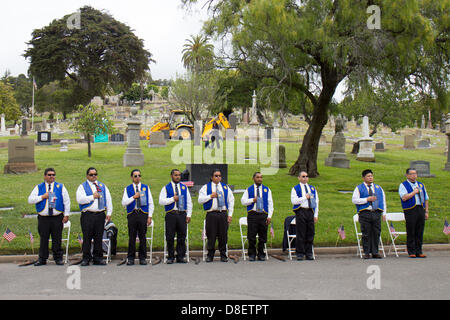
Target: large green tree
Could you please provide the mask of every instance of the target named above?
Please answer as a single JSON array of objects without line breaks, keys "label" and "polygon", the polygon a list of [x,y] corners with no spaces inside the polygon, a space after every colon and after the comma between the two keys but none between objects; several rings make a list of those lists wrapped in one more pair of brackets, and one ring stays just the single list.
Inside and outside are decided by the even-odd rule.
[{"label": "large green tree", "polygon": [[183,47],[182,54],[182,60],[185,68],[193,72],[198,72],[210,70],[212,69],[214,61],[214,46],[208,42],[208,37],[202,35],[198,35],[194,36],[192,34],[190,39],[186,39],[186,42]]},{"label": "large green tree", "polygon": [[0,114],[5,114],[6,120],[12,120],[16,121],[21,117],[21,112],[18,104],[14,96],[13,89],[11,85],[0,82]]},{"label": "large green tree", "polygon": [[[370,83],[376,84],[378,80],[390,75],[396,83],[404,83],[414,71],[420,73],[422,69],[416,68],[421,56],[434,52],[428,49],[436,46],[439,41],[437,30],[443,30],[448,35],[448,24],[449,0],[306,0],[302,1],[290,0],[181,0],[186,5],[198,2],[206,3],[212,18],[205,23],[206,34],[213,35],[218,39],[231,39],[231,48],[224,57],[228,67],[236,67],[258,79],[274,79],[282,87],[293,88],[308,99],[312,106],[311,119],[299,151],[298,159],[290,169],[290,174],[296,175],[302,170],[307,171],[311,177],[318,176],[317,161],[319,140],[323,129],[327,122],[334,95],[339,84],[346,78],[356,81],[368,78]],[[372,5],[377,5],[381,12],[381,16],[366,11]],[[373,18],[380,18],[380,28],[371,23]],[[433,16],[447,15],[447,19],[433,20]],[[444,24],[444,27],[436,27],[436,23]],[[433,14],[427,9],[433,6]]]},{"label": "large green tree", "polygon": [[63,81],[67,76],[75,82],[75,90],[85,103],[89,102],[94,96],[103,96],[111,88],[129,88],[133,82],[143,79],[151,61],[151,53],[144,49],[144,44],[142,40],[135,36],[130,27],[116,20],[108,13],[86,6],[79,9],[80,27],[68,27],[68,21],[71,15],[67,15],[60,19],[53,20],[48,26],[32,31],[32,38],[28,43],[29,47],[23,55],[30,60],[30,74],[35,75],[38,87],[56,80]]}]

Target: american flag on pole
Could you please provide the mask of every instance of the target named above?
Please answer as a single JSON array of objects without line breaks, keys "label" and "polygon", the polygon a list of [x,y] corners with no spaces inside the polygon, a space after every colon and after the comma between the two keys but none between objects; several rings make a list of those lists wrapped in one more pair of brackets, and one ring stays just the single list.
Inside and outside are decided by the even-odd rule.
[{"label": "american flag on pole", "polygon": [[30,230],[29,232],[30,242],[33,243],[34,242],[34,238]]},{"label": "american flag on pole", "polygon": [[338,232],[342,240],[344,240],[346,237],[344,229],[344,226],[342,225],[338,228]]},{"label": "american flag on pole", "polygon": [[393,225],[392,220],[389,227],[390,231],[390,232],[394,237],[395,240],[399,235],[396,231]]},{"label": "american flag on pole", "polygon": [[33,86],[36,91],[37,89],[37,87],[34,76],[33,79]]},{"label": "american flag on pole", "polygon": [[9,242],[11,242],[16,236],[8,227],[3,235],[4,238]]},{"label": "american flag on pole", "polygon": [[207,239],[206,234],[206,232],[205,227],[202,231],[202,240],[206,240]]},{"label": "american flag on pole", "polygon": [[274,234],[273,221],[272,221],[270,229],[270,233],[272,238],[274,238]]},{"label": "american flag on pole", "polygon": [[80,235],[78,235],[78,239],[77,239],[80,244],[81,246],[83,242],[83,240]]},{"label": "american flag on pole", "polygon": [[443,232],[445,233],[443,234],[449,235],[450,233],[450,226],[447,220],[448,219],[445,219]]}]

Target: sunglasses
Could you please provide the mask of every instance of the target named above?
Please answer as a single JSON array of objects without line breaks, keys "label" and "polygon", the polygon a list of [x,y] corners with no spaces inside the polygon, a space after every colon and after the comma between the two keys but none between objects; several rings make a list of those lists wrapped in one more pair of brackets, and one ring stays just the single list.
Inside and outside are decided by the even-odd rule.
[{"label": "sunglasses", "polygon": [[214,177],[221,177],[221,175],[214,175]]},{"label": "sunglasses", "polygon": [[56,174],[47,174],[47,176],[56,176]]},{"label": "sunglasses", "polygon": [[90,174],[87,176],[97,176],[99,174],[96,173],[94,174]]},{"label": "sunglasses", "polygon": [[140,175],[134,175],[133,177],[135,178],[140,177],[142,176]]},{"label": "sunglasses", "polygon": [[306,178],[310,176],[301,176],[302,178]]}]

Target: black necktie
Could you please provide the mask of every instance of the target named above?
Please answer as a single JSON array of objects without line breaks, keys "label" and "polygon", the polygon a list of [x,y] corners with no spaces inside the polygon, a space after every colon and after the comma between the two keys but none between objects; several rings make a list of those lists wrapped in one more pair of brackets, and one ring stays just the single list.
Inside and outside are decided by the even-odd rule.
[{"label": "black necktie", "polygon": [[[368,186],[369,190],[369,197],[373,196],[373,192],[371,186],[373,185],[369,184]],[[372,207],[373,202],[372,204],[372,201],[369,201],[369,203]],[[373,207],[372,208],[373,210]]]},{"label": "black necktie", "polygon": [[[310,198],[307,199],[308,203],[308,208],[311,208],[311,202]],[[305,195],[308,193],[306,183],[305,185]]]},{"label": "black necktie", "polygon": [[259,192],[260,188],[259,190],[260,186],[258,184],[257,189],[257,198],[260,198],[260,190]]},{"label": "black necktie", "polygon": [[[178,196],[179,196],[178,188],[178,184],[177,183],[173,183],[175,184],[175,195]],[[176,201],[176,205],[178,210],[180,210],[179,205],[179,201],[180,200]]]},{"label": "black necktie", "polygon": [[[142,207],[141,206],[140,198],[137,198],[136,201],[136,207],[138,208]],[[136,194],[139,193],[139,189],[137,184],[136,187]]]},{"label": "black necktie", "polygon": [[[49,202],[48,205],[48,215],[51,216],[53,215],[53,208],[50,208],[50,201]],[[48,187],[48,192],[50,196],[51,191],[51,184],[49,184]],[[49,196],[49,200],[51,199],[50,198]]]}]

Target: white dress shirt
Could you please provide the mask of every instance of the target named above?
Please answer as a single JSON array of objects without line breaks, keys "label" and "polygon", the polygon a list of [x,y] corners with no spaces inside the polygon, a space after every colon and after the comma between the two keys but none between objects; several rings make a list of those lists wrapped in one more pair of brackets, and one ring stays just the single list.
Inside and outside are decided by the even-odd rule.
[{"label": "white dress shirt", "polygon": [[[94,199],[94,195],[87,196],[82,183],[78,188],[76,194],[77,202],[81,205],[87,204],[93,201],[92,205],[83,210],[83,212],[86,211],[99,212],[104,210],[99,210],[98,205],[98,199]],[[105,189],[106,204],[107,212],[107,216],[111,216],[113,209],[111,197],[109,190],[105,184]],[[87,181],[93,193],[97,192],[96,186],[88,180]],[[98,181],[94,182],[98,185]]]},{"label": "white dress shirt", "polygon": [[[64,207],[64,216],[69,216],[70,208],[71,204],[69,195],[64,185],[63,186],[62,192]],[[31,204],[36,204],[44,200],[42,196],[38,196],[38,186],[35,186],[28,198],[28,203]],[[39,213],[39,215],[44,216],[48,216],[48,199],[47,199],[44,210],[43,211]],[[59,215],[61,212],[55,209],[53,209],[53,215]],[[53,182],[51,185],[51,190],[54,192],[55,183]],[[48,187],[49,183],[45,183],[46,188],[46,192],[48,192],[49,188]]]},{"label": "white dress shirt", "polygon": [[[173,196],[169,198],[168,199],[167,194],[166,186],[164,186],[161,190],[159,198],[159,204],[163,206],[169,205],[175,202],[175,204],[173,210],[179,210]],[[187,217],[191,217],[193,205],[189,190],[186,186],[186,189],[187,199],[185,199],[187,207],[186,213]],[[180,183],[177,184],[178,195],[181,195]],[[175,193],[175,183],[171,180],[172,187],[174,191],[174,195]]]},{"label": "white dress shirt", "polygon": [[[400,198],[404,198],[402,197],[409,193],[408,192],[402,182],[399,186],[399,192]],[[419,187],[418,182],[416,181],[413,183],[407,179],[408,182],[413,190]],[[415,200],[415,204],[418,205],[422,205],[420,201],[420,197],[418,193],[414,196]],[[428,194],[427,192],[424,201],[430,200],[429,199]],[[423,188],[426,193],[426,189],[424,185]]]},{"label": "white dress shirt", "polygon": [[[365,198],[361,198],[360,193],[358,186],[357,186],[353,192],[352,201],[355,205],[360,205],[365,204],[368,202],[367,197]],[[386,213],[386,202],[384,190],[381,187],[382,195],[383,193],[383,198],[384,208],[380,208],[383,210],[383,215],[387,214]],[[374,190],[374,185],[372,182],[371,186],[372,192],[374,196],[376,196],[375,189]],[[368,186],[365,182],[363,183],[369,194],[369,188]],[[368,208],[368,210],[372,210],[372,206],[370,204]]]},{"label": "white dress shirt", "polygon": [[[128,197],[127,187],[125,187],[124,190],[122,201],[122,206],[126,207],[134,201],[135,203],[136,201],[137,200],[132,197]],[[154,205],[152,196],[150,188],[148,188],[148,206],[149,204],[148,213],[149,217],[152,217],[152,215],[154,211]],[[141,183],[140,182],[137,186],[140,193],[142,191],[141,187]],[[136,184],[133,183],[133,190],[136,191]],[[135,204],[135,209],[137,208],[137,204]]]},{"label": "white dress shirt", "polygon": [[[248,188],[247,188],[244,193],[241,199],[241,201],[242,205],[247,206],[253,204],[252,210],[256,211],[256,203],[252,202],[254,198],[249,198],[248,195]],[[268,218],[271,218],[273,213],[273,205],[272,194],[270,188],[266,187],[268,190]],[[263,197],[263,186],[261,185],[259,189],[259,195],[262,199]],[[256,193],[258,189],[256,184],[253,184],[255,192]]]},{"label": "white dress shirt", "polygon": [[[298,197],[294,186],[291,191],[291,203],[294,205],[300,205],[301,208],[309,208],[308,201],[308,199],[306,198],[306,193],[309,193],[312,194],[309,184],[304,184],[300,182],[299,184],[301,188],[302,192],[302,197]],[[319,198],[317,189],[315,189],[315,195],[316,207],[314,210],[314,217],[318,219],[319,205]],[[305,194],[305,189],[306,187],[306,192]]]},{"label": "white dress shirt", "polygon": [[[203,204],[207,202],[212,199],[212,207],[207,212],[213,211],[217,211],[218,209],[218,199],[216,198],[212,198],[211,195],[207,195],[207,185],[205,185],[200,189],[199,193],[198,202],[199,204]],[[233,215],[234,207],[234,196],[232,190],[227,185],[228,191],[228,198],[227,196],[228,204],[228,216],[232,216]],[[221,191],[224,195],[223,189],[220,183],[216,185],[215,183],[212,183],[212,192],[217,192]],[[223,208],[224,211],[227,208]]]}]

